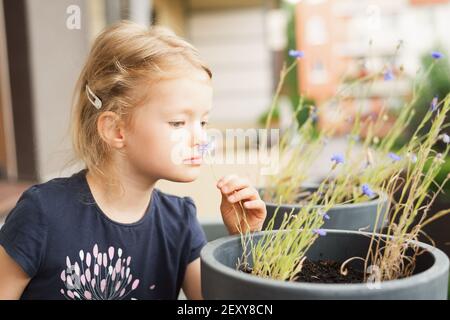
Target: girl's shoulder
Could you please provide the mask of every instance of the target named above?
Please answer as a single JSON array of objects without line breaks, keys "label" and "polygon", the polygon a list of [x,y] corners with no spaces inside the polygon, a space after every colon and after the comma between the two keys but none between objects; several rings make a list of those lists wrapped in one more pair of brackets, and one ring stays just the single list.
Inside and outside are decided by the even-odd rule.
[{"label": "girl's shoulder", "polygon": [[39,269],[46,253],[47,241],[51,235],[57,234],[55,230],[62,231],[61,234],[67,235],[66,228],[70,223],[70,219],[67,219],[71,214],[75,204],[75,190],[80,188],[79,177],[79,173],[66,178],[59,178],[53,179],[44,183],[33,185],[23,193],[12,210],[9,213],[6,218],[5,223],[0,230],[0,244],[8,253],[22,268],[30,277],[34,277]]},{"label": "girl's shoulder", "polygon": [[55,178],[45,182],[33,185],[23,192],[16,204],[16,209],[20,204],[32,207],[38,212],[42,214],[59,208],[63,205],[66,206],[81,198],[80,197],[84,193],[83,188],[82,178],[83,170],[68,177]]},{"label": "girl's shoulder", "polygon": [[187,196],[178,196],[174,195],[164,192],[157,188],[154,189],[155,195],[153,199],[162,210],[167,214],[178,220],[189,220],[195,218],[197,209],[194,201],[191,197]]},{"label": "girl's shoulder", "polygon": [[36,193],[44,197],[56,197],[69,194],[70,195],[77,191],[82,191],[84,187],[83,184],[83,178],[85,174],[85,170],[81,170],[81,171],[74,173],[70,176],[66,177],[60,177],[54,178],[45,182],[39,183],[32,186],[23,193]]}]

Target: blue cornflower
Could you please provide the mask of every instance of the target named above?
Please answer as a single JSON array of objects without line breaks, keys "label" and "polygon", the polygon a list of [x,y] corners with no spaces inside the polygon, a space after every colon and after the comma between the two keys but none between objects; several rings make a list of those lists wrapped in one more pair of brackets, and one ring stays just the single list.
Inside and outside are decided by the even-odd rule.
[{"label": "blue cornflower", "polygon": [[327,232],[323,229],[314,229],[313,232],[314,233],[320,236],[326,236]]},{"label": "blue cornflower", "polygon": [[317,109],[315,106],[312,106],[310,110],[310,114],[311,120],[315,122],[318,118],[318,114]]},{"label": "blue cornflower", "polygon": [[341,154],[334,154],[331,159],[331,161],[337,162],[335,163],[337,164],[344,163],[344,156]]},{"label": "blue cornflower", "polygon": [[304,53],[303,51],[295,50],[291,49],[290,51],[289,49],[289,56],[299,59],[304,57]]},{"label": "blue cornflower", "polygon": [[202,156],[203,157],[213,150],[214,149],[214,145],[213,142],[207,142],[209,143],[200,144],[198,147],[199,151]]},{"label": "blue cornflower", "polygon": [[435,96],[432,100],[430,104],[430,107],[432,112],[436,111],[438,104],[438,96]]},{"label": "blue cornflower", "polygon": [[390,158],[395,161],[400,161],[401,159],[402,158],[394,153],[391,152],[388,154],[389,158]]},{"label": "blue cornflower", "polygon": [[318,214],[322,217],[323,217],[324,220],[330,220],[330,218],[326,211],[324,211],[320,209],[319,210]]},{"label": "blue cornflower", "polygon": [[364,184],[361,186],[362,190],[363,194],[364,194],[370,198],[374,196],[375,194],[371,189],[368,184]]},{"label": "blue cornflower", "polygon": [[388,70],[384,72],[383,76],[385,81],[390,81],[395,79],[395,77],[392,71],[393,70]]},{"label": "blue cornflower", "polygon": [[412,163],[416,163],[418,159],[416,155],[416,153],[415,155],[414,153],[410,155],[410,158]]},{"label": "blue cornflower", "polygon": [[435,59],[440,59],[444,57],[444,56],[441,52],[437,51],[433,51],[431,54],[432,58]]}]

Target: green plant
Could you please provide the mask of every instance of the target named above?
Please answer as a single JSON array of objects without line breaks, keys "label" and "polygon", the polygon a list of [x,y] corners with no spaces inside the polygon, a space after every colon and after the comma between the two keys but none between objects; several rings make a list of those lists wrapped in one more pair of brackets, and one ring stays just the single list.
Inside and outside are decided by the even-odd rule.
[{"label": "green plant", "polygon": [[[303,262],[306,258],[305,254],[309,248],[319,236],[325,236],[326,232],[321,229],[325,219],[330,219],[326,213],[335,203],[335,193],[333,188],[328,188],[332,180],[329,175],[319,187],[317,192],[313,194],[311,200],[296,213],[293,208],[290,212],[282,212],[283,218],[280,228],[284,232],[272,233],[265,233],[261,239],[255,243],[252,238],[252,234],[247,233],[241,236],[243,247],[243,254],[242,259],[238,263],[237,269],[249,271],[255,275],[265,278],[294,281],[298,274],[302,270]],[[266,230],[273,230],[275,218],[279,213],[279,206],[274,215],[267,226]],[[249,254],[253,258],[251,267],[248,262]],[[337,167],[333,166],[332,170]]]},{"label": "green plant", "polygon": [[266,178],[266,185],[268,185],[263,196],[266,201],[279,201],[280,198],[289,203],[295,203],[299,197],[302,189],[301,185],[308,177],[309,170],[323,148],[326,134],[325,131],[317,132],[314,127],[314,116],[309,116],[303,125],[299,127],[298,123],[295,121],[297,113],[307,108],[309,114],[313,114],[317,111],[313,108],[309,108],[303,104],[301,100],[297,109],[292,118],[292,124],[289,130],[283,134],[278,145],[280,160],[282,167],[278,175],[271,175]]},{"label": "green plant", "polygon": [[[281,74],[279,80],[282,84],[279,91],[279,95],[287,97],[295,114],[296,125],[300,127],[306,122],[309,116],[308,110],[307,108],[297,109],[300,103],[307,106],[315,106],[316,102],[309,97],[306,97],[299,92],[299,81],[298,76],[299,67],[297,63],[297,57],[290,55],[291,48],[297,48],[296,35],[295,31],[296,27],[295,10],[296,6],[289,3],[283,2],[282,4],[282,8],[288,16],[287,29],[286,33],[287,41],[287,49],[283,53],[287,66],[292,66],[292,72],[286,72],[286,74]],[[258,120],[258,123],[265,125],[270,111],[270,106],[269,110],[263,113]],[[273,119],[278,119],[279,113],[278,105],[276,105],[273,114]],[[315,122],[314,125],[316,127]]]},{"label": "green plant", "polygon": [[[357,139],[350,139],[346,151],[346,155],[350,160],[347,163],[343,168],[343,175],[346,176],[348,171],[352,171],[354,174],[347,187],[338,201],[353,197],[353,202],[365,201],[362,197],[363,193],[359,191],[356,186],[368,185],[373,189],[377,191],[381,188],[382,184],[386,181],[397,171],[406,167],[412,155],[406,150],[406,142],[401,146],[397,145],[405,131],[410,125],[418,109],[417,101],[422,97],[427,84],[427,80],[439,61],[433,58],[433,61],[423,73],[419,73],[415,79],[411,99],[407,100],[397,114],[392,126],[387,135],[381,138],[373,134],[383,125],[388,118],[388,110],[383,109],[377,119],[368,123],[361,123],[360,116],[360,112],[356,113],[353,127],[351,132],[350,137],[361,137],[361,128],[368,128],[366,137],[362,144],[362,151],[359,155],[354,153],[353,148]],[[377,77],[369,75],[365,78],[370,81]],[[427,125],[426,121],[423,125]]]},{"label": "green plant", "polygon": [[[415,267],[415,259],[420,253],[419,248],[414,244],[425,225],[449,213],[450,209],[442,211],[432,217],[427,217],[428,210],[437,194],[429,194],[429,188],[442,165],[442,157],[446,155],[450,149],[448,143],[443,155],[432,150],[438,140],[448,141],[449,137],[442,136],[441,131],[445,124],[445,118],[450,109],[450,95],[436,112],[430,110],[417,129],[412,139],[406,148],[409,153],[417,155],[415,159],[410,158],[407,166],[406,177],[402,178],[403,167],[398,167],[388,181],[380,188],[390,196],[391,202],[389,222],[387,232],[383,235],[373,234],[366,258],[354,257],[343,263],[341,271],[345,275],[347,262],[356,259],[365,260],[365,275],[370,274],[371,278],[365,278],[366,281],[381,281],[397,279],[411,275]],[[254,242],[250,233],[242,234],[243,256],[238,265],[238,269],[244,270],[261,277],[282,280],[295,281],[302,268],[308,249],[320,235],[326,235],[325,231],[321,229],[328,210],[336,204],[336,200],[340,193],[336,180],[332,178],[332,171],[345,162],[342,156],[333,156],[334,164],[330,173],[311,197],[310,201],[296,212],[283,212],[284,217],[280,228],[281,232],[266,232],[259,241]],[[393,195],[400,185],[403,189],[399,202],[393,202]],[[267,231],[272,230],[280,206],[269,223]],[[421,132],[425,123],[432,122],[431,130],[425,133]],[[378,207],[378,219],[387,219],[387,216],[381,216],[381,206]],[[363,192],[366,196],[370,195],[370,190],[363,187]],[[251,255],[253,264],[249,264],[247,258]],[[424,167],[430,164],[430,169],[424,172]],[[412,257],[408,252],[412,249],[414,253]]]},{"label": "green plant", "polygon": [[[449,174],[436,192],[430,192],[430,186],[435,183],[435,179],[443,164],[443,159],[448,153],[450,148],[448,143],[449,137],[442,133],[442,129],[446,126],[445,120],[450,110],[450,94],[442,103],[442,107],[437,106],[435,110],[428,110],[406,147],[408,153],[416,155],[414,160],[409,160],[405,175],[402,168],[398,168],[391,178],[381,187],[390,197],[391,208],[385,215],[389,215],[389,225],[384,235],[373,234],[367,255],[364,260],[366,274],[370,271],[371,280],[376,282],[397,279],[409,276],[415,271],[415,258],[421,253],[414,241],[418,240],[419,235],[423,234],[423,228],[428,224],[449,213],[450,209],[441,211],[429,217],[429,209],[444,185],[450,177]],[[442,154],[433,149],[440,140],[446,141],[446,147]],[[394,195],[401,187],[401,195],[398,201],[394,201]],[[378,219],[386,219],[388,216],[382,216],[378,211]],[[345,262],[342,266],[342,272],[346,273]],[[430,123],[429,130],[424,128]]]},{"label": "green plant", "polygon": [[[271,123],[268,123],[268,121],[270,110],[269,110],[265,112],[258,118],[258,123],[263,126],[268,124],[270,127]],[[273,113],[272,111],[271,121],[276,123],[277,122],[280,120],[280,113],[278,105],[277,104],[274,108]]]},{"label": "green plant", "polygon": [[[414,109],[416,110],[416,113],[408,126],[399,140],[399,145],[402,145],[410,139],[413,133],[422,120],[427,111],[430,107],[430,102],[432,102],[435,97],[439,100],[446,96],[450,91],[450,62],[446,54],[440,60],[438,65],[434,66],[436,64],[436,60],[430,54],[424,54],[421,59],[421,69],[426,70],[431,69],[424,80],[423,88],[415,103]],[[443,131],[450,135],[450,130],[447,126]],[[438,148],[444,149],[442,144],[437,146]]]},{"label": "green plant", "polygon": [[[266,190],[264,197],[266,201],[282,199],[289,202],[295,202],[301,190],[300,185],[308,178],[307,174],[312,164],[322,149],[327,135],[331,135],[334,129],[319,131],[316,129],[316,125],[318,114],[317,108],[305,102],[306,98],[301,97],[291,119],[290,128],[285,131],[278,146],[282,167],[279,175],[273,175],[268,177],[265,183],[269,186]],[[280,74],[280,79],[268,113],[266,119],[265,128],[269,129],[271,123],[277,109],[276,107],[285,81],[298,64],[298,60],[303,56],[302,52],[294,50],[290,50],[288,54],[296,59],[289,65],[284,64]],[[300,125],[298,121],[298,114],[305,113],[308,115],[305,121]]]},{"label": "green plant", "polygon": [[[420,96],[423,86],[415,85],[412,98],[400,111],[391,131],[388,135],[381,139],[372,134],[373,130],[384,118],[383,116],[368,125],[368,133],[363,144],[363,152],[350,160],[356,140],[350,140],[345,154],[334,155],[332,159],[334,164],[329,175],[320,185],[317,191],[310,194],[297,213],[293,211],[282,213],[284,218],[279,233],[267,233],[255,244],[250,233],[241,236],[244,252],[240,267],[249,270],[255,275],[283,280],[295,280],[302,267],[307,250],[324,231],[320,229],[327,211],[339,202],[362,201],[375,195],[373,190],[385,193],[389,196],[391,205],[389,210],[381,217],[382,205],[378,208],[378,220],[375,224],[381,219],[390,221],[385,235],[374,234],[366,258],[351,258],[364,260],[366,274],[376,266],[377,273],[371,277],[378,281],[396,279],[411,275],[415,267],[415,257],[420,253],[414,243],[426,225],[450,212],[450,209],[441,211],[433,216],[429,216],[429,208],[450,177],[448,174],[433,194],[430,189],[442,168],[449,149],[450,138],[444,131],[449,125],[446,120],[450,107],[450,95],[440,102],[435,100],[422,118],[407,144],[393,152],[395,144],[415,114],[414,104]],[[303,126],[283,135],[280,144],[280,149],[288,153],[287,162],[283,164],[283,169],[288,173],[279,175],[272,180],[275,191],[270,195],[279,204],[287,198],[295,203],[298,201],[299,183],[304,177],[296,173],[299,163],[310,156],[314,150],[307,147],[321,142],[321,133],[316,137],[308,125],[312,120],[310,109],[309,116]],[[358,135],[363,125],[357,112],[351,135]],[[298,144],[294,146],[288,142],[298,135],[306,141],[305,145]],[[286,75],[296,63],[283,69],[280,88]],[[437,61],[435,57],[435,61],[421,76],[426,79]],[[277,90],[268,119],[268,124],[280,91]],[[395,202],[392,195],[402,187],[401,198]],[[445,148],[442,153],[435,150],[437,143],[445,143]],[[266,230],[271,231],[278,208]],[[254,264],[250,267],[247,261],[250,254]],[[340,164],[341,170],[334,175],[334,170]],[[345,262],[342,266],[342,272],[346,273]],[[301,101],[297,110],[304,107]],[[411,250],[415,253],[411,256],[407,253]],[[363,81],[371,79],[375,76],[369,76]]]},{"label": "green plant", "polygon": [[[368,118],[362,121],[362,112],[360,107],[356,112],[345,152],[346,163],[342,167],[340,171],[336,173],[338,182],[335,186],[338,190],[337,203],[356,202],[366,201],[367,197],[362,190],[362,186],[368,186],[377,193],[382,185],[386,181],[398,170],[406,167],[411,155],[406,150],[405,144],[398,148],[398,142],[402,137],[417,112],[418,105],[417,101],[423,97],[423,93],[427,86],[427,80],[436,67],[440,67],[443,62],[433,58],[433,62],[428,65],[427,69],[417,75],[411,97],[398,112],[390,130],[383,138],[374,135],[392,115],[387,107],[383,108],[378,117],[374,120]],[[322,150],[327,137],[333,135],[333,128],[317,131],[314,124],[318,115],[317,108],[306,106],[302,96],[293,117],[291,128],[283,134],[279,147],[281,162],[280,174],[266,178],[266,191],[263,198],[267,201],[277,202],[282,197],[286,203],[296,203],[303,192],[301,186],[304,181],[308,179],[308,174],[315,160]],[[353,88],[363,83],[370,87],[374,81],[382,77],[387,81],[391,80],[386,74],[390,68],[385,68],[380,72],[367,75],[344,86],[334,99],[337,101]],[[297,59],[289,67],[284,66],[281,73],[280,80],[268,117],[267,126],[273,113],[284,83],[297,65]],[[362,135],[362,130],[367,131],[362,146],[362,152],[357,153],[354,148]],[[303,125],[299,126],[295,120],[300,112],[306,111],[308,116]]]}]

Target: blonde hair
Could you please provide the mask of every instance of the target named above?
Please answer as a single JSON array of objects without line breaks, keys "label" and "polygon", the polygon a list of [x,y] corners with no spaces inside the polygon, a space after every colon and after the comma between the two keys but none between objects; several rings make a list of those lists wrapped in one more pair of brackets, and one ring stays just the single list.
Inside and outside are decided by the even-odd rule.
[{"label": "blonde hair", "polygon": [[[157,81],[161,79],[174,77],[181,72],[186,72],[186,67],[197,68],[205,71],[211,79],[212,75],[210,70],[200,58],[197,50],[190,44],[165,28],[155,26],[148,28],[129,21],[122,21],[107,28],[96,38],[77,83],[74,95],[72,127],[72,135],[73,145],[76,157],[84,162],[88,170],[112,182],[110,172],[106,173],[104,169],[111,162],[111,150],[109,146],[100,136],[97,129],[97,121],[101,113],[105,111],[115,112],[119,117],[129,123],[133,109],[146,97],[135,93],[131,95],[131,91],[144,81]],[[101,100],[102,104],[99,110],[89,100],[86,91],[87,87]]]}]

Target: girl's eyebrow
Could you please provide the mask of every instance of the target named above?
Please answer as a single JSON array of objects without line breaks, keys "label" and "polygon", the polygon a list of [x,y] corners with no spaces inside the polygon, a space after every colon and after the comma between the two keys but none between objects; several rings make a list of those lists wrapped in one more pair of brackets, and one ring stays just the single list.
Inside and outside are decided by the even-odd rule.
[{"label": "girl's eyebrow", "polygon": [[[195,113],[192,109],[185,109],[181,110],[177,110],[172,113],[178,114],[182,114],[191,115]],[[202,116],[206,115],[210,113],[210,110],[206,110],[202,115]],[[169,113],[171,113],[170,111]]]}]

